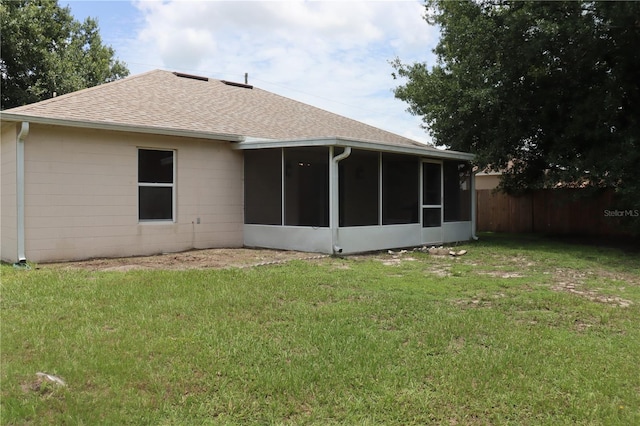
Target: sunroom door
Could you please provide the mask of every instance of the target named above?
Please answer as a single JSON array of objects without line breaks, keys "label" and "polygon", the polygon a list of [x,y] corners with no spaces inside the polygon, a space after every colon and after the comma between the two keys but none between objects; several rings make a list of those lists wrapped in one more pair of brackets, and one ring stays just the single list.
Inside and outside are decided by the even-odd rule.
[{"label": "sunroom door", "polygon": [[442,243],[442,162],[424,161],[422,164],[422,183],[421,206],[422,240],[424,244],[435,243]]}]

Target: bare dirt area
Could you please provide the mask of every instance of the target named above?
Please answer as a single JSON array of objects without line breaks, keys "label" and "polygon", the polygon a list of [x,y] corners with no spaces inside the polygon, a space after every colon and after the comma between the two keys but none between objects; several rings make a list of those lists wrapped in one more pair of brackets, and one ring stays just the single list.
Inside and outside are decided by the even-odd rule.
[{"label": "bare dirt area", "polygon": [[551,287],[553,291],[567,292],[596,302],[615,305],[622,307],[627,307],[633,304],[632,301],[615,296],[601,294],[599,288],[590,289],[586,288],[584,284],[589,278],[593,280],[604,279],[614,280],[620,284],[620,289],[623,290],[625,286],[635,286],[640,285],[640,283],[630,275],[605,273],[602,271],[595,272],[591,271],[572,271],[558,268],[555,272],[556,283]]},{"label": "bare dirt area", "polygon": [[[150,256],[115,258],[101,258],[70,262],[41,264],[38,268],[69,269],[80,269],[92,271],[170,270],[245,268],[286,263],[293,260],[319,260],[328,258],[334,268],[341,269],[350,269],[349,265],[336,260],[332,260],[330,255],[315,253],[269,249],[232,248],[212,249],[193,250],[177,253],[168,253]],[[640,285],[631,275],[588,271],[579,271],[557,268],[553,273],[554,282],[551,286],[551,290],[566,292],[598,302],[624,307],[632,305],[631,301],[614,296],[603,295],[596,289],[584,288],[587,278],[596,279],[600,278],[618,281],[623,285]],[[387,266],[399,266],[403,263],[417,261],[412,252],[419,251],[426,252],[438,259],[460,260],[471,265],[476,265],[460,258],[467,250],[456,252],[449,248],[434,249],[416,248],[412,250],[370,252],[347,256],[353,260],[376,260]],[[447,262],[430,263],[429,273],[441,277],[451,276],[451,263]],[[494,271],[476,271],[480,275],[488,275],[498,278],[526,278],[526,273],[496,270]],[[507,265],[515,263],[527,267],[534,266],[535,262],[516,256],[512,258],[506,257],[499,259]],[[477,301],[472,301],[472,306],[479,306]]]},{"label": "bare dirt area", "polygon": [[[315,260],[332,257],[325,254],[305,252],[269,249],[237,248],[221,248],[219,249],[203,249],[174,253],[167,253],[149,256],[142,256],[118,258],[99,258],[76,261],[40,264],[39,268],[80,269],[95,271],[163,270],[211,269],[234,268],[243,268],[284,263],[293,260]],[[410,256],[406,250],[394,252],[389,250],[348,256],[354,260],[374,259],[378,260],[389,266],[397,266],[403,262],[417,260]],[[342,264],[342,268],[348,267]]]},{"label": "bare dirt area", "polygon": [[44,268],[81,269],[95,271],[118,271],[141,270],[177,270],[223,268],[243,268],[271,264],[284,263],[293,260],[304,260],[319,259],[328,256],[315,253],[264,249],[230,248],[228,249],[215,249],[193,250],[177,253],[171,253],[148,256],[117,258],[102,258],[60,263],[52,263],[39,265]]}]

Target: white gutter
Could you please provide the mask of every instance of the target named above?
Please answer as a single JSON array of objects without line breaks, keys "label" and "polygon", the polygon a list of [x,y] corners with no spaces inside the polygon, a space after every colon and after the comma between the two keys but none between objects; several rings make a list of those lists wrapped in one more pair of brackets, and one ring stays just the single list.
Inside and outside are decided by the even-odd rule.
[{"label": "white gutter", "polygon": [[[339,242],[338,230],[339,226],[339,205],[336,209],[337,202],[339,202],[339,172],[338,163],[351,155],[352,148],[347,145],[342,153],[332,158],[330,173],[330,186],[331,190],[330,203],[331,218],[332,238],[332,249],[334,254],[340,254],[343,250]],[[333,147],[331,147],[330,154],[332,155],[333,151]]]},{"label": "white gutter", "polygon": [[25,121],[21,123],[21,127],[17,137],[16,156],[16,178],[17,224],[17,257],[18,263],[22,264],[26,263],[25,246],[25,172],[24,167],[25,159],[24,148],[25,140],[29,133],[29,122]]},{"label": "white gutter", "polygon": [[28,121],[32,123],[89,129],[106,130],[128,132],[169,136],[188,137],[204,139],[234,142],[241,142],[245,140],[244,136],[233,134],[188,130],[176,128],[147,126],[142,125],[87,121],[40,117],[23,114],[5,113],[4,111],[0,116],[2,120],[7,121],[20,122]]},{"label": "white gutter", "polygon": [[288,139],[280,140],[248,138],[243,142],[232,145],[232,149],[244,150],[249,149],[277,148],[298,147],[323,146],[350,147],[357,149],[370,150],[384,152],[415,155],[428,158],[470,161],[475,158],[474,154],[448,150],[443,150],[427,146],[422,147],[416,146],[387,144],[383,142],[376,142],[337,137],[320,137],[322,138],[298,139]]}]

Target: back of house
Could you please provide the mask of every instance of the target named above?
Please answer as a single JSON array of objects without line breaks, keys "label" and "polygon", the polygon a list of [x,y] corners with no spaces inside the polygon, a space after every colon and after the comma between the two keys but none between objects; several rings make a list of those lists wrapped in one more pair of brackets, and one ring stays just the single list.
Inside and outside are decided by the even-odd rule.
[{"label": "back of house", "polygon": [[409,139],[251,86],[166,71],[154,71],[2,112],[1,142],[0,228],[2,260],[10,262],[30,261],[39,262],[144,255],[202,248],[251,246],[329,253],[347,253],[466,240],[474,235],[473,175],[469,166],[471,154],[436,149]]}]

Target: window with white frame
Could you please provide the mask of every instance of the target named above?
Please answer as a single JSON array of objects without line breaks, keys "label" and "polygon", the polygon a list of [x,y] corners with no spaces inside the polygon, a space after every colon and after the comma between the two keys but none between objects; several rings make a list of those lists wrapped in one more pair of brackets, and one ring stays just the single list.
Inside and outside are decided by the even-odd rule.
[{"label": "window with white frame", "polygon": [[139,221],[174,221],[175,177],[175,152],[171,150],[138,149],[138,199]]}]

